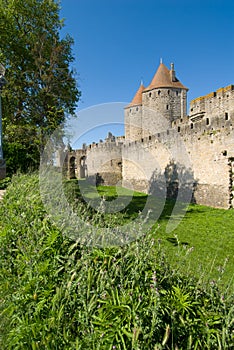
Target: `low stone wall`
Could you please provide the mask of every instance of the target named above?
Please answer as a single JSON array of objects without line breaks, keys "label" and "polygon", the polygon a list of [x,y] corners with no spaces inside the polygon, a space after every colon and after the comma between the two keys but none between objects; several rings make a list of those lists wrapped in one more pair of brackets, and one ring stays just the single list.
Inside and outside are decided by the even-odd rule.
[{"label": "low stone wall", "polygon": [[231,207],[230,198],[229,194],[227,190],[224,186],[218,185],[200,184],[196,184],[196,189],[194,193],[194,197],[195,203],[196,203],[217,208],[229,209]]},{"label": "low stone wall", "polygon": [[116,185],[121,186],[122,182],[122,178],[121,173],[103,172],[101,172],[94,175],[88,177],[88,181],[94,185],[114,186]]}]

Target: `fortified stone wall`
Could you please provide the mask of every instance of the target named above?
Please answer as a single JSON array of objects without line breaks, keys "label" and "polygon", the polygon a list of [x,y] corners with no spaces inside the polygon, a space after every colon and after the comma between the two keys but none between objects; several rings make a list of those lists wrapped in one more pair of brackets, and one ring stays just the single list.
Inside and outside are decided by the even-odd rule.
[{"label": "fortified stone wall", "polygon": [[196,121],[203,117],[211,115],[214,117],[220,117],[223,115],[227,121],[229,118],[229,112],[232,111],[233,113],[234,95],[234,86],[232,85],[226,86],[228,87],[218,89],[218,90],[207,95],[195,99],[191,101],[190,106],[190,117],[192,121]]},{"label": "fortified stone wall", "polygon": [[197,203],[216,207],[227,208],[234,207],[234,131],[233,127],[234,117],[234,86],[230,85],[204,96],[194,99],[190,104],[190,115],[186,116],[186,99],[187,89],[175,78],[173,64],[170,71],[161,63],[148,89],[141,85],[132,101],[125,109],[125,138],[115,138],[111,133],[104,142],[94,143],[84,150],[80,150],[70,154],[70,162],[75,162],[76,176],[88,178],[95,183],[114,185],[121,182],[123,186],[133,188],[140,191],[157,194],[158,196],[178,198],[182,201],[193,201]]},{"label": "fortified stone wall", "polygon": [[233,130],[229,131],[228,129],[221,129],[220,132],[212,132],[202,133],[198,138],[197,135],[192,135],[186,139],[185,144],[188,153],[190,157],[194,173],[194,177],[196,185],[195,199],[197,203],[218,207],[229,208],[232,204],[232,198],[230,170],[230,160],[234,155],[234,134]]},{"label": "fortified stone wall", "polygon": [[[132,143],[125,144],[123,148],[123,185],[128,187],[129,185],[140,191],[148,193],[153,193],[166,198],[165,196],[175,198],[177,195],[180,187],[180,199],[187,201],[188,195],[188,188],[191,188],[191,195],[193,192],[193,172],[191,168],[191,163],[184,144],[175,130],[171,129],[166,131],[152,135],[142,139],[141,141],[136,141]],[[141,170],[140,172],[137,168]]]},{"label": "fortified stone wall", "polygon": [[87,176],[92,183],[107,185],[114,185],[119,182],[121,185],[122,175],[122,142],[106,142],[94,144],[90,145],[87,149]]},{"label": "fortified stone wall", "polygon": [[[233,205],[233,178],[232,169],[234,158],[234,131],[229,129],[231,119],[225,127],[218,131],[212,130],[211,125],[205,132],[196,133],[192,134],[191,128],[186,136],[177,133],[172,129],[157,134],[132,143],[125,144],[123,148],[123,186],[133,186],[138,190],[146,192],[152,192],[165,193],[165,187],[176,186],[171,194],[176,195],[178,190],[182,187],[185,189],[189,187],[192,192],[192,198],[196,203],[217,207],[228,208]],[[193,187],[190,186],[193,181]]]},{"label": "fortified stone wall", "polygon": [[[143,138],[142,140],[126,144],[123,150],[123,184],[132,183],[137,189],[149,192],[150,188],[150,175],[147,175],[147,166],[151,165],[151,173],[157,173],[159,184],[161,176],[162,182],[168,182],[167,170],[173,162],[175,170],[178,174],[178,169],[185,168],[189,182],[192,175],[194,180],[194,191],[193,198],[197,203],[219,207],[227,208],[233,205],[233,179],[234,143],[234,132],[233,128],[234,116],[234,96],[233,85],[220,89],[216,92],[195,100],[191,101],[191,109],[194,113],[190,116],[178,119],[172,123],[172,128]],[[150,153],[156,158],[148,164],[149,160],[147,152]],[[190,166],[187,162],[188,160],[183,154],[188,156],[190,160]],[[139,167],[146,170],[146,172],[137,170]],[[142,152],[142,148],[147,151]],[[176,179],[171,179],[173,183]]]},{"label": "fortified stone wall", "polygon": [[71,178],[83,178],[87,177],[86,155],[86,148],[83,149],[75,150],[68,152],[67,156],[65,160],[66,166],[68,169],[68,177]]}]

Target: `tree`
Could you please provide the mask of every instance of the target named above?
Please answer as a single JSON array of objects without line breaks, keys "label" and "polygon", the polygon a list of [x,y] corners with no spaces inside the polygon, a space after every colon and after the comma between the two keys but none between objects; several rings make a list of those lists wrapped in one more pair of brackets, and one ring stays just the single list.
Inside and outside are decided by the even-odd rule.
[{"label": "tree", "polygon": [[59,3],[55,0],[0,0],[0,35],[1,39],[0,60],[6,67],[6,76],[8,83],[2,92],[3,104],[3,136],[5,155],[8,167],[13,171],[19,168],[26,171],[28,167],[34,167],[39,164],[40,154],[48,136],[52,135],[53,131],[64,122],[68,114],[73,114],[80,96],[75,77],[75,71],[70,67],[74,59],[72,52],[73,39],[68,35],[64,38],[60,38],[60,31],[63,26],[63,21],[59,17]]}]

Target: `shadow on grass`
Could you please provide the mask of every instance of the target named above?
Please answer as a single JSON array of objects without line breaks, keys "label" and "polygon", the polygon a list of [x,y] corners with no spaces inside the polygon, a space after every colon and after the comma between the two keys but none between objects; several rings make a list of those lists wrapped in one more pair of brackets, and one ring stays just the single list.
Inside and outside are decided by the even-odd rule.
[{"label": "shadow on grass", "polygon": [[[153,210],[158,213],[159,221],[165,220],[169,220],[174,207],[176,201],[171,199],[166,200],[161,198],[157,198],[154,196],[149,196],[146,194],[138,192],[133,192],[127,189],[121,189],[122,192],[120,196],[118,194],[115,186],[99,186],[97,187],[90,184],[84,180],[82,182],[84,185],[81,193],[79,185],[81,181],[76,179],[71,179],[73,180],[64,181],[64,191],[66,196],[69,203],[71,203],[78,199],[79,201],[84,202],[91,204],[95,204],[96,201],[100,201],[101,198],[105,198],[106,201],[110,202],[116,200],[119,196],[122,203],[129,203],[120,211],[127,220],[132,218],[133,219],[143,211],[146,205]],[[190,208],[190,212],[192,211]]]},{"label": "shadow on grass", "polygon": [[[118,198],[123,203],[123,209],[119,211],[124,215],[126,220],[134,219],[139,213],[143,211],[146,205],[153,210],[158,213],[158,222],[163,221],[167,221],[171,218],[173,209],[176,203],[176,199],[166,199],[153,196],[149,196],[146,194],[138,192],[134,192],[128,189],[121,188],[121,194],[118,193],[118,189],[114,186],[94,186],[85,180],[72,179],[70,180],[64,181],[64,191],[69,203],[71,203],[78,199],[78,201],[88,203],[95,208],[95,204],[102,198],[109,202],[115,201]],[[203,208],[194,204],[190,204],[188,209],[186,204],[181,203],[181,207],[177,216],[179,221],[182,217],[186,219],[185,212],[188,218],[191,215],[206,212],[206,208]],[[79,185],[82,185],[82,192],[80,189]],[[173,219],[176,219],[175,215]],[[125,206],[124,204],[129,203]]]},{"label": "shadow on grass", "polygon": [[165,239],[167,240],[167,241],[173,244],[173,246],[180,246],[178,245],[183,246],[187,246],[190,244],[187,242],[180,242],[174,237],[170,237]]},{"label": "shadow on grass", "polygon": [[210,210],[210,207],[204,208],[198,207],[198,205],[196,204],[190,204],[190,206],[187,210],[186,212],[188,215],[196,213],[204,213],[209,210]]}]

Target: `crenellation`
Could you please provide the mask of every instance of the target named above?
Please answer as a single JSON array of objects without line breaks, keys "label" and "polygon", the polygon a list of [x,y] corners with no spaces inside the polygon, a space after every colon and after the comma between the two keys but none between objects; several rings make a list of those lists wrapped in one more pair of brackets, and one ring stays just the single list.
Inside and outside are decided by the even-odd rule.
[{"label": "crenellation", "polygon": [[132,186],[137,190],[149,193],[165,194],[162,189],[166,186],[167,196],[176,195],[180,186],[188,187],[186,183],[180,184],[180,177],[170,179],[168,169],[175,169],[175,175],[186,173],[188,185],[193,180],[193,201],[197,203],[216,207],[229,208],[234,206],[234,130],[232,126],[234,122],[234,85],[229,85],[190,101],[189,115],[187,115],[187,88],[180,83],[175,74],[173,63],[170,71],[161,63],[150,85],[146,88],[141,84],[131,103],[124,108],[125,126],[125,136],[116,137],[110,133],[104,141],[86,146],[81,150],[70,152],[67,163],[69,176],[86,177],[96,183],[111,184],[121,183],[125,187]]},{"label": "crenellation", "polygon": [[199,120],[204,118],[207,114],[212,116],[213,119],[216,116],[220,117],[223,115],[228,117],[228,112],[233,114],[234,106],[234,88],[232,84],[228,86],[217,90],[217,91],[198,98],[191,101],[190,106],[190,116],[191,120],[195,121],[199,121]]}]

